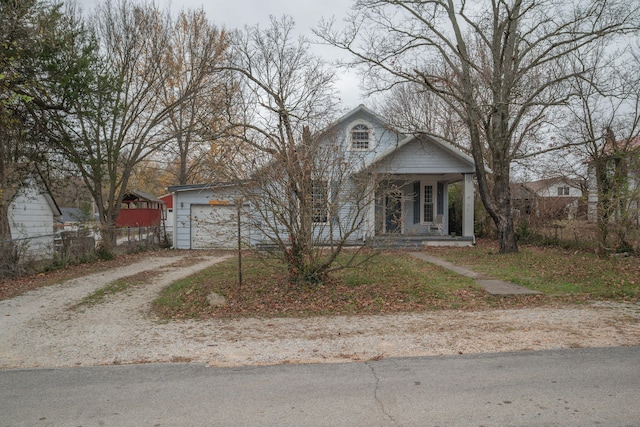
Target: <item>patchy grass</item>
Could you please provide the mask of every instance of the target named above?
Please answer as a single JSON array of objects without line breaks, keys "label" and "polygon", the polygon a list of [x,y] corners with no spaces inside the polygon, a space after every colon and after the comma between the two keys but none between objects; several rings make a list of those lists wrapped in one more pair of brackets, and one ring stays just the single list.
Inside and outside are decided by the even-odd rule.
[{"label": "patchy grass", "polygon": [[186,255],[185,260],[171,265],[177,267],[194,263],[205,257],[220,255],[221,251],[210,251],[184,252],[173,250],[158,250],[150,249],[144,252],[129,253],[121,254],[110,260],[103,260],[97,259],[90,262],[66,265],[56,269],[51,269],[37,273],[14,278],[0,278],[0,301],[18,296],[32,290],[61,283],[68,280],[92,274],[117,268],[141,261],[151,256],[156,257],[169,257],[179,255]]},{"label": "patchy grass", "polygon": [[97,259],[91,262],[66,265],[56,269],[51,269],[37,273],[10,279],[8,278],[0,278],[0,300],[9,299],[20,295],[31,290],[61,283],[68,280],[131,264],[150,256],[171,256],[177,254],[173,251],[166,250],[158,251],[150,251],[131,254],[125,254],[119,255],[111,260],[103,260]]},{"label": "patchy grass", "polygon": [[[543,292],[543,295],[495,297],[484,292],[471,280],[412,257],[402,252],[386,252],[374,258],[366,268],[340,271],[334,274],[330,281],[316,286],[294,286],[287,283],[282,265],[266,267],[255,258],[244,257],[243,286],[237,285],[237,266],[233,259],[169,286],[153,304],[155,312],[165,319],[255,316],[259,317],[333,315],[379,314],[444,309],[478,310],[498,307],[507,308],[576,303],[597,299],[607,299],[637,301],[640,297],[640,263],[638,258],[621,258],[599,259],[592,253],[554,248],[523,245],[519,254],[498,255],[496,242],[482,241],[474,248],[429,248],[427,252],[495,278],[506,280]],[[227,298],[227,304],[221,307],[211,307],[206,298],[212,291]]]},{"label": "patchy grass", "polygon": [[150,249],[144,252],[129,253],[121,254],[110,260],[105,260],[97,259],[90,262],[64,265],[59,268],[45,270],[41,272],[13,278],[0,278],[0,301],[16,297],[32,290],[61,283],[65,281],[116,268],[131,264],[135,262],[141,261],[150,256],[158,257],[163,256],[174,256],[180,252],[169,250],[158,250]]},{"label": "patchy grass", "polygon": [[155,277],[161,273],[157,271],[145,271],[129,276],[123,277],[111,283],[104,287],[97,290],[83,298],[75,307],[76,308],[96,305],[104,302],[107,297],[119,293],[124,292],[134,287],[141,286],[150,282]]},{"label": "patchy grass", "polygon": [[[477,310],[498,307],[503,308],[573,303],[597,299],[605,299],[637,301],[640,297],[640,259],[636,257],[615,257],[600,259],[590,252],[524,245],[518,254],[498,255],[496,242],[483,240],[474,248],[428,248],[428,253],[493,277],[510,281],[543,292],[542,296],[522,296],[494,297],[485,293],[471,280],[412,257],[402,252],[386,252],[376,257],[364,268],[336,272],[330,281],[316,286],[295,286],[287,284],[285,270],[281,265],[266,266],[260,261],[249,256],[243,258],[244,285],[238,287],[236,259],[232,259],[180,281],[165,289],[154,303],[154,310],[162,317],[167,319],[253,316],[257,317],[378,314],[445,309]],[[93,264],[82,265],[12,280],[0,280],[0,300],[18,295],[26,291],[102,270],[116,268],[143,259],[150,254],[135,254]],[[149,278],[147,273],[143,279],[132,276],[115,282],[87,298],[86,305],[99,303],[112,293],[123,292]],[[208,304],[207,297],[212,291],[226,297],[227,305],[215,308]],[[180,263],[190,264],[206,254],[195,251]],[[173,255],[174,251],[154,252],[152,256]]]},{"label": "patchy grass", "polygon": [[594,299],[634,300],[640,298],[640,257],[618,257],[614,256],[604,259],[597,257],[594,253],[576,250],[568,250],[556,247],[525,245],[520,245],[519,253],[499,255],[497,243],[493,241],[480,241],[474,248],[434,248],[429,250],[430,253],[462,266],[542,292],[549,296],[558,295],[584,295]]},{"label": "patchy grass", "polygon": [[[155,313],[166,319],[255,316],[264,317],[298,317],[324,315],[382,314],[439,309],[475,309],[499,306],[520,306],[540,303],[543,298],[530,296],[507,298],[490,297],[472,280],[436,266],[414,258],[403,252],[388,252],[373,258],[366,268],[337,271],[329,282],[311,286],[297,286],[288,284],[282,266],[274,265],[267,267],[257,259],[248,256],[243,259],[243,286],[237,284],[237,265],[235,259],[222,263],[176,283],[165,289],[153,305]],[[228,301],[223,307],[213,307],[208,304],[207,297],[212,292],[222,295]]]},{"label": "patchy grass", "polygon": [[[163,272],[159,270],[146,270],[130,276],[123,277],[119,279],[83,298],[81,302],[76,307],[96,305],[103,302],[107,297],[121,292],[125,292],[129,289],[151,283],[155,277],[159,276]],[[168,265],[167,269],[184,267],[192,265],[203,260],[205,257],[189,256],[181,260]]]}]

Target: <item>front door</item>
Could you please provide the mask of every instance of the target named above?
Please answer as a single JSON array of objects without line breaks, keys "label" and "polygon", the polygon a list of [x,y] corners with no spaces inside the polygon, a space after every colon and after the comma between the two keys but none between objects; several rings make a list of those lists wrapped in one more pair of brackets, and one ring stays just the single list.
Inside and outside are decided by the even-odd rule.
[{"label": "front door", "polygon": [[402,233],[402,193],[398,191],[385,195],[385,233]]}]

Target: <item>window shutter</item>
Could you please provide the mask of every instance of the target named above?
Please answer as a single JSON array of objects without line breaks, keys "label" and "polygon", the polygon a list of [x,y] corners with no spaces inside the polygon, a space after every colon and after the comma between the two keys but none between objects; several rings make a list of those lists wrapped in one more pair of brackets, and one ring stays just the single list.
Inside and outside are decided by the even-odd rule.
[{"label": "window shutter", "polygon": [[413,203],[413,223],[416,224],[420,223],[420,182],[414,182],[413,187],[414,200]]},{"label": "window shutter", "polygon": [[438,181],[437,186],[437,215],[444,215],[444,183]]}]

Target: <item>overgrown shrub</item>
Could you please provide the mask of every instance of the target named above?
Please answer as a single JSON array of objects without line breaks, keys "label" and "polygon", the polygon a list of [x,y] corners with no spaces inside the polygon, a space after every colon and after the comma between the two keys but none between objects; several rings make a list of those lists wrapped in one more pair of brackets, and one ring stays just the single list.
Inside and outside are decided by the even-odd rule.
[{"label": "overgrown shrub", "polygon": [[27,247],[27,243],[18,241],[9,241],[7,242],[0,242],[0,277],[16,277],[25,272],[24,258]]},{"label": "overgrown shrub", "polygon": [[101,244],[97,247],[96,252],[96,256],[100,259],[105,261],[110,260],[112,260],[115,256],[113,250],[102,244]]}]

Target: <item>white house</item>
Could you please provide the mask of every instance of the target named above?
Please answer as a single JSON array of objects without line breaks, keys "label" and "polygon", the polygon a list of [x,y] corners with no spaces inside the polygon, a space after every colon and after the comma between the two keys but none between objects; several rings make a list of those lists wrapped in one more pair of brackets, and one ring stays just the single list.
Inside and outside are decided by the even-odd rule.
[{"label": "white house", "polygon": [[24,246],[27,255],[34,259],[42,259],[52,257],[54,249],[54,226],[56,219],[62,215],[60,210],[47,188],[38,178],[29,177],[22,185],[9,206],[8,216],[12,240]]},{"label": "white house", "polygon": [[[362,216],[357,230],[348,237],[350,244],[366,244],[387,239],[412,239],[426,245],[468,245],[474,241],[474,192],[473,177],[475,166],[472,158],[444,141],[428,134],[414,135],[402,133],[392,128],[379,116],[361,105],[345,115],[323,133],[322,144],[337,144],[347,152],[352,174],[373,174],[385,176],[384,185],[376,190],[375,198],[357,213]],[[236,185],[204,185],[169,186],[169,191],[173,196],[173,240],[175,249],[192,249],[218,247],[225,248],[237,247],[238,229],[246,243],[252,246],[268,243],[270,237],[251,223],[259,217],[263,222],[266,217],[258,215],[263,207],[240,202],[241,189]],[[463,220],[462,233],[452,237],[449,231],[448,186],[459,181],[463,182]],[[322,214],[314,225],[320,227],[332,221],[347,221],[354,211],[347,202],[332,219]],[[331,193],[344,193],[344,189],[334,188],[331,178],[327,178],[326,187],[319,195],[319,200]]]},{"label": "white house", "polygon": [[577,180],[564,177],[555,177],[526,183],[525,184],[528,188],[535,192],[538,197],[549,198],[559,197],[564,198],[577,198],[582,197],[582,191],[579,180]]},{"label": "white house", "polygon": [[559,176],[535,181],[512,185],[512,196],[514,208],[518,210],[520,215],[534,215],[539,218],[548,219],[573,219],[584,215],[586,209],[583,198],[582,183],[578,180]]}]

